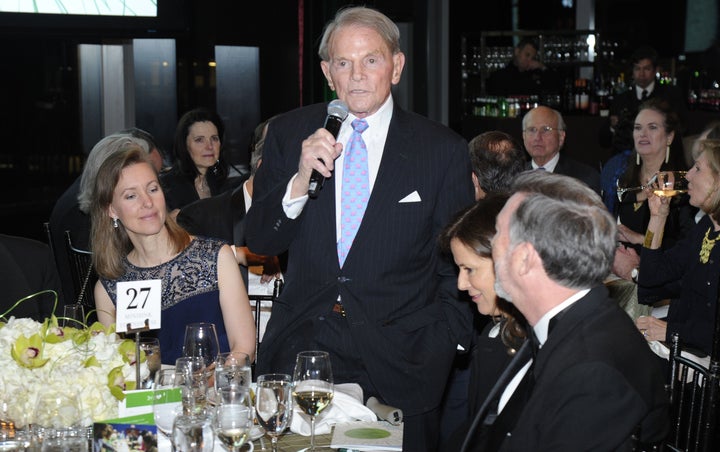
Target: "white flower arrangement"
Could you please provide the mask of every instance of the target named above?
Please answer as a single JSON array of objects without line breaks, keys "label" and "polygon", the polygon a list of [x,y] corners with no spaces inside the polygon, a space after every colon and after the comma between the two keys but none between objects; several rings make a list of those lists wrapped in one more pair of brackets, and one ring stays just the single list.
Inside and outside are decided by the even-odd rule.
[{"label": "white flower arrangement", "polygon": [[[42,423],[42,419],[34,419],[33,413],[38,392],[54,391],[77,394],[84,425],[90,425],[94,422],[116,418],[118,414],[118,402],[124,398],[124,391],[135,389],[135,347],[133,341],[120,339],[114,332],[114,328],[106,328],[99,323],[79,329],[59,326],[56,316],[52,316],[42,324],[31,319],[10,317],[7,322],[0,322],[0,398],[7,410],[6,415],[19,427],[34,423]],[[144,353],[141,353],[141,362],[145,362]]]}]

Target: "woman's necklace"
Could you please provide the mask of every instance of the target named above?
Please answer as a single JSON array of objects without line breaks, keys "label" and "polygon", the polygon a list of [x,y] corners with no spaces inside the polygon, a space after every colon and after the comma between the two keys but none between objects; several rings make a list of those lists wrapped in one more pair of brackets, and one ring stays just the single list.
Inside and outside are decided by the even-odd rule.
[{"label": "woman's necklace", "polygon": [[195,184],[196,190],[201,198],[210,196],[210,191],[205,178],[201,173],[195,180]]},{"label": "woman's necklace", "polygon": [[703,239],[702,245],[699,256],[700,262],[704,264],[708,263],[711,251],[712,251],[718,238],[717,236],[715,239],[710,239],[709,235],[713,227],[709,227]]}]

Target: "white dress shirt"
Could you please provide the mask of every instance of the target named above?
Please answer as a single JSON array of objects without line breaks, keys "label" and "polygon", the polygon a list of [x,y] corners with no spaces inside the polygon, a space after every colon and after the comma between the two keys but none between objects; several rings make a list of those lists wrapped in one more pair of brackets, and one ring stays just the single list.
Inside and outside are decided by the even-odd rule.
[{"label": "white dress shirt", "polygon": [[653,80],[646,88],[642,88],[636,85],[634,86],[635,90],[636,97],[638,100],[642,100],[642,92],[645,91],[647,92],[647,97],[649,97],[653,91],[654,89],[655,82]]},{"label": "white dress shirt", "polygon": [[[559,161],[560,156],[558,151],[548,162],[542,166],[546,171],[550,172],[554,172],[554,170]],[[531,163],[532,169],[536,169],[540,168],[540,165],[536,165],[538,164],[533,160],[531,160]]]},{"label": "white dress shirt", "polygon": [[[364,119],[368,122],[368,128],[363,132],[362,137],[366,144],[368,152],[368,162],[370,194],[372,192],[379,168],[392,115],[394,102],[391,95],[388,98],[378,111]],[[298,174],[295,174],[288,183],[286,192],[282,202],[285,213],[289,218],[294,219],[299,216],[309,198],[307,194],[294,199],[290,198],[292,184]],[[341,198],[344,152],[342,152],[335,162],[333,177],[336,196],[336,212],[341,212]],[[343,122],[337,138],[338,142],[343,143],[343,151],[346,149],[348,141],[353,131],[351,124],[353,120],[357,119],[353,114],[349,114]],[[336,215],[336,237],[340,237],[340,215]]]},{"label": "white dress shirt", "polygon": [[[584,289],[574,294],[570,297],[544,314],[533,328],[538,341],[540,349],[547,340],[550,320],[556,315],[586,295],[591,289]],[[500,398],[498,404],[498,414],[501,412],[527,372],[532,363],[532,359],[522,368],[521,368],[505,389]]]}]

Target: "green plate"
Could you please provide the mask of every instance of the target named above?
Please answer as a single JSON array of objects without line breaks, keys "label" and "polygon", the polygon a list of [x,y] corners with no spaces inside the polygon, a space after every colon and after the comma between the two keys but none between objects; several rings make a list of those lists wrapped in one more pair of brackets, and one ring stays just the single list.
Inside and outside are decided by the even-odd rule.
[{"label": "green plate", "polygon": [[382,429],[374,428],[359,428],[355,429],[351,429],[345,432],[345,435],[352,438],[361,439],[380,439],[389,437],[391,434],[390,432]]}]

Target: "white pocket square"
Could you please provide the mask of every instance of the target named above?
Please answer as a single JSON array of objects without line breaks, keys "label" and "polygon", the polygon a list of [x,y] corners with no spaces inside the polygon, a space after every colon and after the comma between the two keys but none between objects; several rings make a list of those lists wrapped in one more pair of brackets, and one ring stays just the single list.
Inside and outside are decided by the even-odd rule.
[{"label": "white pocket square", "polygon": [[399,201],[399,203],[407,203],[420,202],[421,200],[419,193],[416,190]]}]

